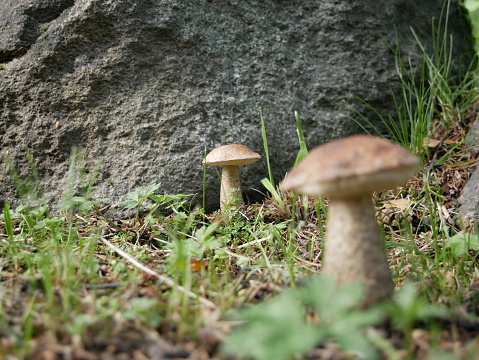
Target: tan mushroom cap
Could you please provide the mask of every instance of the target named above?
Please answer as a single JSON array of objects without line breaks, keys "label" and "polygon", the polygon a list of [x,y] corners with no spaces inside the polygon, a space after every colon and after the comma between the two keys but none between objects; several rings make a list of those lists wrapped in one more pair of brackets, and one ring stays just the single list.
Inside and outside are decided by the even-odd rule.
[{"label": "tan mushroom cap", "polygon": [[261,159],[261,156],[247,147],[243,145],[237,144],[231,144],[218,147],[213,150],[208,154],[203,162],[211,166],[243,165],[251,164]]},{"label": "tan mushroom cap", "polygon": [[310,196],[348,197],[366,193],[371,193],[400,186],[413,176],[419,163],[419,159],[401,146],[384,139],[367,135],[355,135],[349,137],[331,141],[315,148],[293,169],[287,175],[280,186],[282,190],[287,190]]}]

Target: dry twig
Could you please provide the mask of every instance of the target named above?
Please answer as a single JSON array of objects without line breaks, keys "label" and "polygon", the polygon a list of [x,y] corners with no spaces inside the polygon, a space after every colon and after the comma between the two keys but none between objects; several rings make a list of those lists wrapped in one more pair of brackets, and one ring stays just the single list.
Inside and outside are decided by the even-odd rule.
[{"label": "dry twig", "polygon": [[120,249],[113,245],[113,244],[103,237],[99,238],[103,243],[109,247],[133,265],[144,272],[157,278],[164,283],[170,287],[174,288],[190,297],[199,301],[204,305],[212,309],[216,309],[216,305],[212,302],[186,289],[182,286],[175,284],[175,282],[169,278],[160,274],[138,262],[136,259],[124,251]]}]

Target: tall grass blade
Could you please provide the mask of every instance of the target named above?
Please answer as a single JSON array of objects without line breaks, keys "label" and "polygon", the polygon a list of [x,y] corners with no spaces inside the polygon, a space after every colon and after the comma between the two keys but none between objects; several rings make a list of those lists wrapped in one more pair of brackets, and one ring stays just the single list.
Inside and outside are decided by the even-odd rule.
[{"label": "tall grass blade", "polygon": [[40,203],[44,203],[43,196],[43,191],[37,170],[32,158],[28,149],[25,149],[25,153],[31,170],[33,174],[33,179],[28,176],[21,176],[18,172],[10,158],[6,156],[4,158],[4,163],[6,164],[7,170],[14,184],[16,190],[20,198],[27,204],[32,205]]},{"label": "tall grass blade", "polygon": [[260,106],[259,111],[261,123],[261,130],[264,148],[266,161],[267,165],[268,175],[270,183],[274,186],[274,181],[270,164],[269,151],[268,143],[267,139],[266,130],[265,124],[262,112],[262,108]]},{"label": "tall grass blade", "polygon": [[207,150],[205,145],[203,156],[203,179],[202,198],[202,207],[204,211],[206,207],[206,178],[207,174],[206,161]]},{"label": "tall grass blade", "polygon": [[308,153],[307,145],[306,144],[303,131],[300,117],[297,111],[295,111],[296,129],[297,134],[299,143],[299,151],[296,157],[294,165],[296,166]]},{"label": "tall grass blade", "polygon": [[39,178],[38,172],[34,163],[33,157],[32,156],[28,148],[25,148],[25,154],[29,164],[31,170],[33,175],[35,185],[36,185],[37,192],[40,198],[43,198],[44,193],[43,188],[41,185],[40,176]]},{"label": "tall grass blade", "polygon": [[8,238],[8,242],[10,243],[13,241],[14,233],[13,223],[12,221],[10,207],[8,202],[4,202],[3,216],[5,232]]},{"label": "tall grass blade", "polygon": [[262,185],[269,191],[279,206],[282,210],[286,211],[286,207],[281,196],[279,192],[273,183],[267,178],[263,178],[261,181]]}]

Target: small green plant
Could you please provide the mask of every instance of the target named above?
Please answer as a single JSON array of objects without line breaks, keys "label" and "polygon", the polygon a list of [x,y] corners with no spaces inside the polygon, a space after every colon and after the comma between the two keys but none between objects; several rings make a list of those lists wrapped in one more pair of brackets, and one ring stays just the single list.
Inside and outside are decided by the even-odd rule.
[{"label": "small green plant", "polygon": [[[153,184],[145,188],[138,188],[133,191],[127,195],[127,200],[125,200],[123,204],[124,208],[129,209],[136,209],[135,218],[139,218],[140,213],[142,206],[147,200],[151,199],[151,196],[154,196],[155,192],[161,187],[161,184]],[[151,210],[155,208],[155,205],[150,205],[148,210]]]},{"label": "small green plant", "polygon": [[[260,114],[262,134],[263,141],[267,165],[269,177],[261,180],[262,184],[271,195],[277,204],[280,210],[285,214],[291,214],[294,216],[296,212],[296,205],[298,198],[295,194],[292,203],[292,209],[290,212],[287,205],[283,200],[283,197],[280,191],[275,184],[271,169],[269,157],[269,151],[266,130],[261,108],[260,109]],[[295,160],[294,165],[297,165],[308,153],[301,122],[301,118],[297,112],[295,112],[296,130],[299,143],[299,150]],[[308,213],[308,199],[305,195],[301,197],[303,207],[302,210],[303,218],[306,218]]]},{"label": "small green plant", "polygon": [[462,231],[446,239],[445,248],[450,249],[455,256],[461,256],[468,253],[470,251],[479,251],[479,234],[473,234],[466,232]]},{"label": "small green plant", "polygon": [[[378,358],[378,354],[367,338],[365,330],[366,326],[376,324],[383,319],[384,313],[380,307],[366,310],[358,310],[357,306],[363,298],[363,289],[361,284],[354,284],[337,289],[333,279],[321,276],[311,280],[302,288],[286,292],[265,303],[250,307],[237,314],[236,319],[245,322],[228,337],[224,344],[223,349],[227,354],[259,360],[266,360],[273,359],[284,360],[291,359],[298,355],[305,354],[320,343],[328,339],[333,340],[344,350],[361,358],[374,360]],[[307,317],[308,309],[313,311],[315,315],[308,321]]]},{"label": "small green plant", "polygon": [[124,311],[122,315],[125,319],[138,321],[151,328],[156,328],[160,326],[161,320],[161,312],[159,308],[158,300],[150,298],[133,298],[128,305],[128,309]]},{"label": "small green plant", "polygon": [[283,360],[291,359],[296,355],[305,354],[316,345],[321,338],[320,331],[314,326],[306,322],[304,310],[299,304],[297,299],[289,292],[268,302],[245,310],[236,319],[247,322],[228,337],[223,346],[223,350],[229,355],[250,358],[258,360],[268,360],[272,359]]},{"label": "small green plant", "polygon": [[92,200],[88,200],[84,197],[76,196],[62,202],[59,207],[60,211],[64,211],[67,213],[73,213],[77,212],[85,214],[94,210],[99,211],[99,204],[107,203],[111,200],[107,198],[103,199]]},{"label": "small green plant", "polygon": [[417,286],[412,282],[406,282],[395,295],[393,301],[389,303],[388,314],[391,320],[392,324],[403,332],[405,341],[405,349],[407,350],[409,359],[413,359],[414,354],[413,347],[412,333],[415,325],[420,322],[427,323],[432,321],[440,315],[444,315],[444,311],[439,307],[428,303],[425,297],[419,295]]},{"label": "small green plant", "polygon": [[128,194],[127,199],[123,204],[125,209],[136,209],[135,219],[139,220],[141,211],[144,206],[150,214],[154,213],[159,208],[163,206],[173,211],[176,211],[185,205],[185,201],[179,201],[183,198],[193,196],[184,194],[172,195],[168,194],[160,195],[154,194],[161,186],[161,184],[153,184],[145,188],[139,188]]},{"label": "small green plant", "polygon": [[[83,150],[74,146],[71,151],[69,162],[69,169],[67,175],[67,181],[63,192],[62,201],[64,210],[70,210],[65,208],[65,205],[74,197],[84,198],[86,202],[89,200],[99,172],[101,167],[102,162],[101,158],[90,173],[87,169],[87,163]],[[84,210],[88,211],[91,209],[86,209]]]},{"label": "small green plant", "polygon": [[180,230],[175,238],[171,239],[171,243],[168,247],[172,249],[171,255],[167,258],[166,262],[169,266],[169,271],[174,272],[183,272],[185,268],[188,268],[192,258],[202,259],[206,253],[213,251],[212,258],[214,254],[215,249],[221,249],[223,245],[221,241],[212,235],[218,227],[218,223],[214,223],[208,226],[204,225],[194,230],[192,235],[187,237],[183,234],[190,232],[187,225]]}]

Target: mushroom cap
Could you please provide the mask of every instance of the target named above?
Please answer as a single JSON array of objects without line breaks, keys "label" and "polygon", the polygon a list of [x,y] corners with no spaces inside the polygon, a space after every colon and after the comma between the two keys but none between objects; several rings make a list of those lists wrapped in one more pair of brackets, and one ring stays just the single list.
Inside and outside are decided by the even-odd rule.
[{"label": "mushroom cap", "polygon": [[347,197],[370,193],[396,187],[404,183],[413,176],[419,163],[419,159],[401,146],[384,139],[368,135],[355,135],[349,137],[331,141],[315,148],[293,169],[287,175],[280,185],[280,189],[292,191],[310,196]]},{"label": "mushroom cap", "polygon": [[247,147],[243,145],[237,144],[231,144],[218,147],[213,150],[208,154],[203,162],[211,166],[239,165],[245,165],[253,163],[261,159],[261,156]]}]

